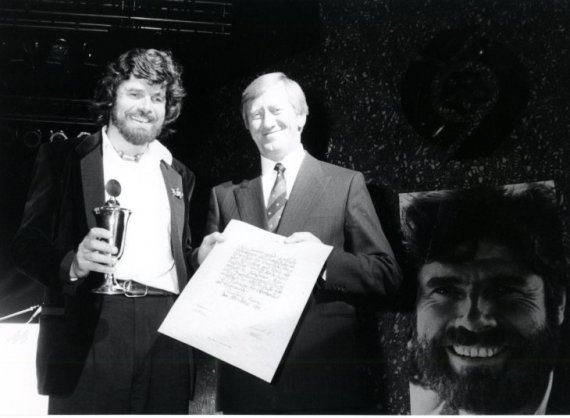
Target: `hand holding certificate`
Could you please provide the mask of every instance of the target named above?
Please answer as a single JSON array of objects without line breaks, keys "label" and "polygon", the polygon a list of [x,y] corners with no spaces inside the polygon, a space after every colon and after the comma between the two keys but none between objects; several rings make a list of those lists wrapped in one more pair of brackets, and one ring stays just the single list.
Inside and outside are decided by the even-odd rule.
[{"label": "hand holding certificate", "polygon": [[285,237],[265,231],[240,221],[232,220],[224,230],[225,242],[216,245],[186,287],[160,327],[160,332],[194,347],[267,381],[271,381],[302,313],[314,285],[333,247],[313,242],[284,244]]}]

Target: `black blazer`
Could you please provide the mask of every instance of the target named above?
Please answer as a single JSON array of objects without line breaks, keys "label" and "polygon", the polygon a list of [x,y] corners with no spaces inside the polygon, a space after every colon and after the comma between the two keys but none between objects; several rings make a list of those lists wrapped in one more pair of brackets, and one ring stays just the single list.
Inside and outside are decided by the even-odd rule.
[{"label": "black blazer", "polygon": [[[326,265],[326,280],[314,291],[271,385],[263,381],[224,363],[220,363],[218,379],[218,408],[228,413],[315,412],[331,413],[340,412],[349,413],[367,410],[372,404],[364,365],[372,362],[369,351],[371,343],[365,340],[358,309],[359,300],[374,296],[389,296],[395,292],[401,281],[401,274],[390,246],[384,235],[361,173],[319,161],[307,154],[302,164],[276,232],[284,237],[299,231],[310,231],[323,242],[334,247]],[[222,231],[232,218],[266,229],[267,225],[261,179],[257,178],[237,184],[230,182],[219,185],[212,190],[207,228],[207,232]]]},{"label": "black blazer", "polygon": [[[92,213],[94,207],[103,205],[105,201],[102,155],[102,136],[100,132],[80,140],[72,140],[48,144],[41,147],[36,160],[22,222],[13,242],[12,251],[14,260],[19,270],[45,286],[44,302],[40,322],[40,330],[37,355],[38,390],[40,394],[55,395],[64,395],[72,393],[77,383],[86,357],[91,345],[101,306],[101,296],[90,292],[102,282],[102,275],[93,272],[88,278],[70,284],[67,281],[75,250],[88,231],[95,226],[95,219]],[[171,210],[171,241],[180,288],[184,287],[189,275],[190,257],[189,201],[193,190],[195,179],[193,173],[176,160],[170,165],[162,161],[161,167],[167,189],[178,188],[183,191],[184,199],[178,199],[172,193],[168,193]]]}]

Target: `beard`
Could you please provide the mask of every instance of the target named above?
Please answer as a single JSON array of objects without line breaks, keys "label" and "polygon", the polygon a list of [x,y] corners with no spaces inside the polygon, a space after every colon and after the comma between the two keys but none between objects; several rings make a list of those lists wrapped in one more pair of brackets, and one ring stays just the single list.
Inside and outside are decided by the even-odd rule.
[{"label": "beard", "polygon": [[[558,326],[547,325],[528,338],[517,333],[503,329],[477,334],[461,329],[451,329],[431,340],[418,340],[416,331],[412,343],[412,363],[414,379],[421,385],[436,392],[442,401],[446,401],[451,408],[462,410],[477,414],[504,414],[515,411],[531,402],[536,396],[538,403],[544,394],[558,346]],[[452,368],[445,346],[455,343],[469,345],[489,343],[507,346],[510,351],[509,357],[502,367],[471,367],[459,374]]]},{"label": "beard", "polygon": [[[119,115],[115,107],[111,113],[111,121],[116,127],[126,141],[134,145],[140,146],[151,142],[159,136],[163,128],[163,123],[158,122],[157,118],[152,115],[152,114],[139,111],[127,113],[123,115]],[[147,118],[149,121],[149,128],[142,126],[132,126],[135,122],[129,123],[128,116],[141,116]]]}]

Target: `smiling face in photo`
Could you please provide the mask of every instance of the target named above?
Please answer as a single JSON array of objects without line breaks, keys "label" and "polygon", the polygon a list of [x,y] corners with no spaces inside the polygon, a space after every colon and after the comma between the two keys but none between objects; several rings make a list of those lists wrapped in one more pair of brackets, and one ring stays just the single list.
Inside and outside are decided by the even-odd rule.
[{"label": "smiling face in photo", "polygon": [[248,129],[261,155],[274,161],[280,161],[301,143],[301,132],[306,120],[306,115],[300,115],[292,104],[288,93],[283,83],[279,82],[270,86],[260,95],[251,102],[247,111]]},{"label": "smiling face in photo", "polygon": [[545,359],[551,359],[557,343],[551,328],[558,326],[549,321],[546,306],[544,280],[531,271],[504,246],[488,242],[480,242],[475,255],[471,260],[459,262],[429,262],[422,267],[418,275],[419,288],[416,309],[416,335],[412,343],[414,360],[422,383],[456,408],[477,413],[503,413],[525,405],[538,386],[543,392],[552,366]]},{"label": "smiling face in photo", "polygon": [[143,145],[152,141],[159,136],[163,126],[165,118],[166,98],[166,87],[163,85],[155,85],[131,75],[130,78],[118,86],[115,104],[111,113],[111,124],[115,126],[125,140],[134,145]]}]

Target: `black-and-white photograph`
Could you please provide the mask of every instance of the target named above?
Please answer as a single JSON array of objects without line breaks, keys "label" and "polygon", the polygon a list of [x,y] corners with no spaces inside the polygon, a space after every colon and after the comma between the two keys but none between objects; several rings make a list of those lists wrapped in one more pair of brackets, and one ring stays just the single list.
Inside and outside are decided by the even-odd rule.
[{"label": "black-and-white photograph", "polygon": [[559,348],[561,328],[565,318],[566,286],[560,215],[552,182],[472,189],[420,193],[401,195],[402,223],[410,264],[415,272],[417,289],[410,344],[410,397],[411,413],[420,415],[497,414],[562,414],[568,409],[568,397],[558,393],[566,386],[567,358]]},{"label": "black-and-white photograph", "polygon": [[0,415],[349,415],[570,414],[565,388],[570,384],[570,323],[566,307],[569,248],[570,145],[566,138],[570,128],[570,3],[562,0],[123,0],[0,0]]}]

